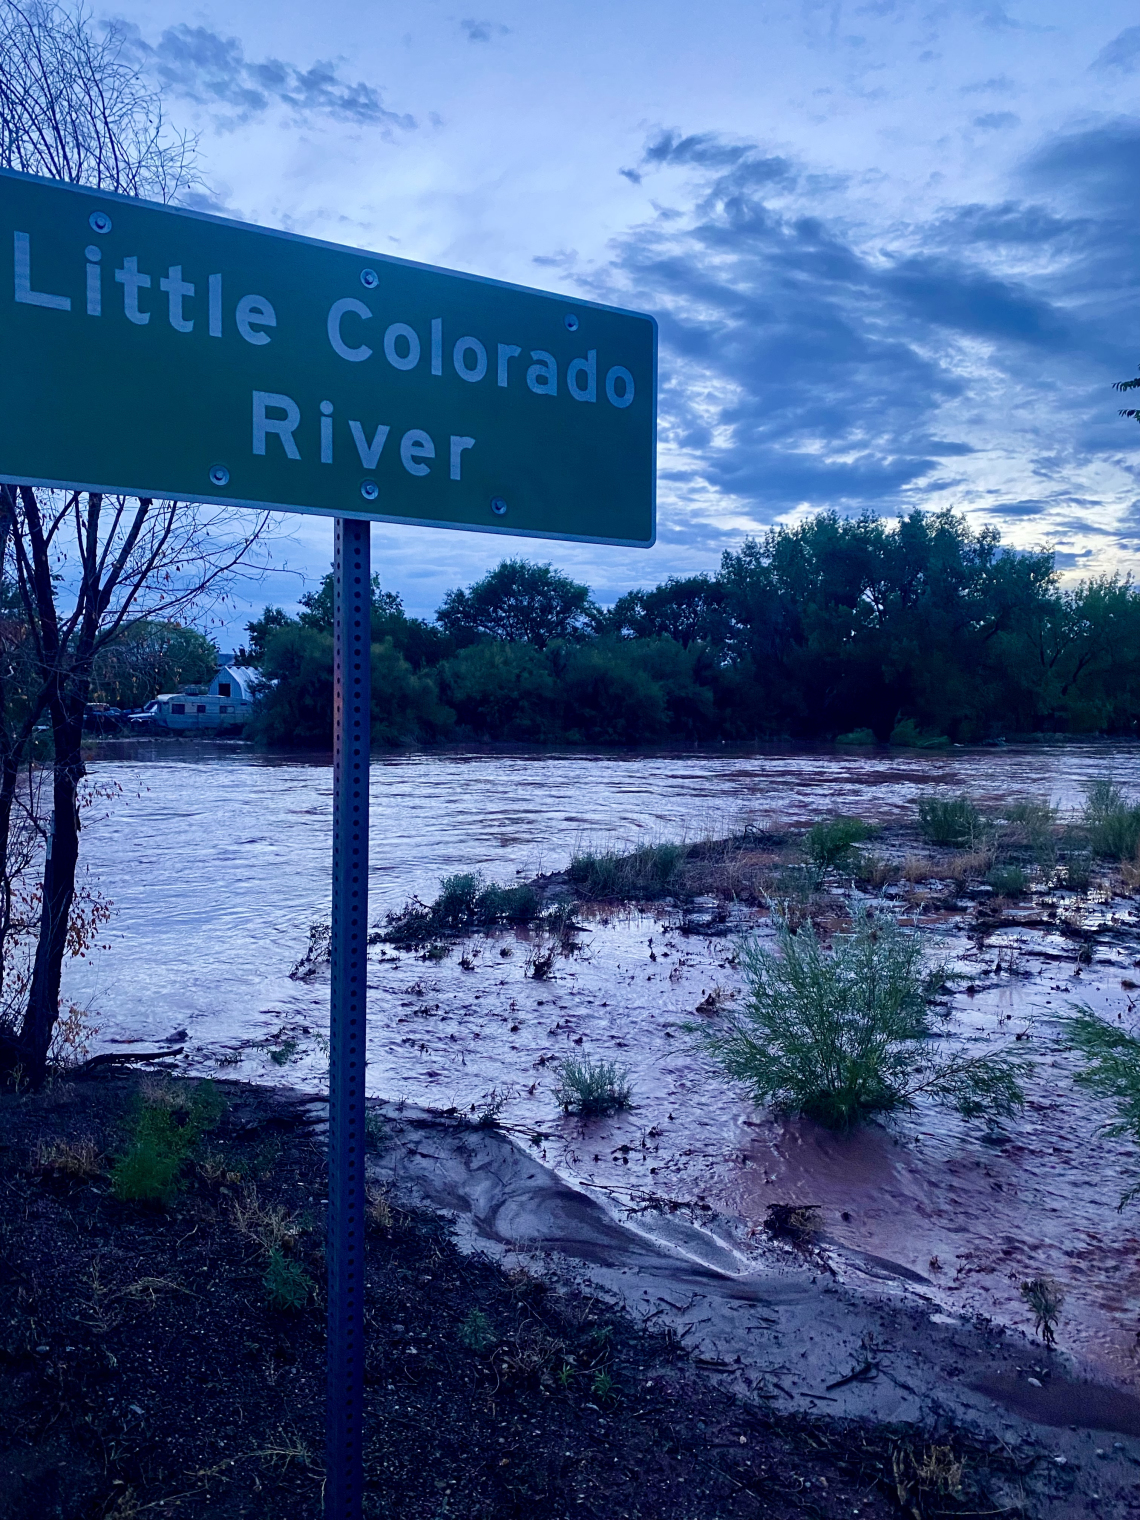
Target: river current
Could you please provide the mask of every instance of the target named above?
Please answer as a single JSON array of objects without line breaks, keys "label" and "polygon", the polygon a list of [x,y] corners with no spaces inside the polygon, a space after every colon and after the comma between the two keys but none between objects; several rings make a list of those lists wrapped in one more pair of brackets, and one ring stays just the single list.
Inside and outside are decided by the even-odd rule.
[{"label": "river current", "polygon": [[[845,1138],[766,1115],[696,1058],[685,1030],[704,1000],[740,992],[732,940],[686,935],[668,910],[589,917],[578,952],[536,981],[530,936],[520,931],[475,937],[441,961],[377,946],[369,964],[369,1092],[435,1106],[494,1111],[560,1169],[637,1204],[656,1199],[723,1212],[757,1229],[770,1202],[818,1203],[829,1237],[846,1249],[900,1267],[950,1310],[1026,1325],[1017,1283],[1044,1271],[1069,1292],[1064,1342],[1107,1375],[1135,1384],[1140,1302],[1140,1239],[1116,1206],[1137,1165],[1128,1143],[1101,1134],[1110,1111],[1073,1085],[1072,1059],[1056,1048],[1055,1018],[1080,1001],[1111,1018],[1130,1015],[1140,974],[1140,920],[1133,902],[1092,903],[1079,910],[1113,918],[1093,965],[1079,964],[1070,944],[1045,932],[1008,930],[981,945],[950,915],[927,924],[974,989],[956,994],[947,1037],[969,1042],[1022,1038],[1036,1063],[1026,1111],[997,1146],[978,1129],[927,1108]],[[82,852],[93,884],[115,904],[105,951],[69,965],[64,993],[99,1027],[91,1049],[178,1039],[188,1069],[317,1088],[323,1081],[328,975],[291,979],[313,923],[328,919],[332,772],[327,760],[265,757],[242,745],[124,741],[99,745],[90,758],[90,777],[110,799],[88,810]],[[833,812],[879,821],[913,814],[914,798],[932,789],[968,792],[980,804],[1017,796],[1078,808],[1085,782],[1110,773],[1124,788],[1140,792],[1140,745],[1086,744],[908,754],[770,750],[643,754],[437,752],[375,758],[371,770],[371,917],[376,920],[415,894],[430,900],[444,875],[474,868],[502,882],[564,867],[577,846],[722,835],[743,825],[802,825]],[[620,1060],[633,1079],[635,1110],[589,1126],[561,1116],[553,1099],[553,1064],[568,1053]]]}]

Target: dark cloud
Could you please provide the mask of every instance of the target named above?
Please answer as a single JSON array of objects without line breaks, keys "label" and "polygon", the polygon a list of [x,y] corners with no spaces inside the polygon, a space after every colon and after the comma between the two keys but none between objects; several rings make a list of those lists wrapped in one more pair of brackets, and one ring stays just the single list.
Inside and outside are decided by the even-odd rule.
[{"label": "dark cloud", "polygon": [[147,43],[136,26],[128,28],[130,44],[167,92],[206,105],[220,105],[228,108],[235,126],[281,106],[302,117],[324,116],[337,121],[364,126],[410,129],[415,126],[414,118],[388,110],[376,86],[360,81],[351,83],[342,76],[338,62],[318,61],[305,69],[272,57],[255,63],[247,58],[239,38],[225,37],[204,27],[181,24],[164,31],[156,45]]},{"label": "dark cloud", "polygon": [[958,89],[960,94],[1000,93],[1010,93],[1014,88],[1013,82],[1007,75],[1000,75],[981,81],[962,86]]},{"label": "dark cloud", "polygon": [[1126,29],[1104,47],[1091,66],[1098,70],[1118,70],[1125,73],[1132,73],[1140,69],[1140,24]]},{"label": "dark cloud", "polygon": [[504,25],[485,20],[478,20],[469,18],[461,21],[460,25],[470,42],[490,43],[492,37],[507,35],[510,29]]},{"label": "dark cloud", "polygon": [[973,119],[973,125],[977,128],[984,130],[999,130],[1016,126],[1020,124],[1020,119],[1015,113],[1008,111],[981,114]]},{"label": "dark cloud", "polygon": [[688,189],[670,192],[671,207],[620,239],[597,294],[656,313],[661,335],[661,425],[670,463],[662,482],[692,503],[731,494],[762,524],[797,506],[892,510],[958,484],[946,478],[945,462],[970,456],[989,422],[976,411],[983,395],[1016,412],[1023,434],[1002,443],[1042,484],[1041,498],[997,502],[994,515],[1030,519],[1035,512],[1095,513],[1096,508],[1065,489],[1066,471],[1101,453],[1123,454],[1131,443],[1115,425],[1109,382],[1124,373],[1121,344],[1138,279],[1131,235],[1115,235],[1133,219],[1140,123],[1118,122],[1048,140],[1022,165],[1001,202],[947,208],[928,221],[898,230],[896,247],[868,248],[847,226],[842,195],[821,196],[818,180],[788,158],[712,134],[657,133],[628,177],[638,182],[663,169],[680,170]]}]

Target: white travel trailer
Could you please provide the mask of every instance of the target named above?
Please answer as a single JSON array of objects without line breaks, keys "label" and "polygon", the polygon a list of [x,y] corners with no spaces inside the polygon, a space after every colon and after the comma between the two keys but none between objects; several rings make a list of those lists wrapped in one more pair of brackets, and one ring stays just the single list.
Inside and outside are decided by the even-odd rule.
[{"label": "white travel trailer", "polygon": [[190,687],[179,693],[160,694],[149,702],[140,713],[132,715],[131,726],[177,732],[195,731],[216,733],[240,730],[252,712],[255,671],[245,667],[227,665],[219,668],[208,688]]}]

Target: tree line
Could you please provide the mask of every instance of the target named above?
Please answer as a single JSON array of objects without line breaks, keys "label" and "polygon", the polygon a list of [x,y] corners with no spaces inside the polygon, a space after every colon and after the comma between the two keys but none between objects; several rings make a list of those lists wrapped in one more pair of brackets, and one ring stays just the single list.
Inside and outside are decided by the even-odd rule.
[{"label": "tree line", "polygon": [[[824,512],[724,552],[718,573],[670,578],[650,590],[632,590],[607,609],[597,605],[588,588],[547,565],[509,558],[473,585],[447,594],[432,621],[408,617],[398,596],[374,584],[372,605],[373,741],[382,746],[469,740],[615,745],[776,738],[972,743],[1030,733],[1132,735],[1140,718],[1140,594],[1127,577],[1103,575],[1063,589],[1051,551],[1021,552],[1004,545],[996,528],[973,529],[955,513],[914,511],[894,521]],[[332,575],[291,616],[272,606],[247,627],[251,642],[238,658],[259,668],[263,683],[250,733],[268,746],[329,747],[332,733]]]}]

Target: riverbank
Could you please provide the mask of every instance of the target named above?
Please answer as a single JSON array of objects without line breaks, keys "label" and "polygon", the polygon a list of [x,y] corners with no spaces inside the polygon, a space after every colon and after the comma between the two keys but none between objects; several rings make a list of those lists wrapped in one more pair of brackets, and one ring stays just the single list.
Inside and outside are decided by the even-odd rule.
[{"label": "riverbank", "polygon": [[[318,1520],[323,1472],[323,1156],[318,1113],[298,1093],[226,1082],[202,1086],[154,1073],[55,1083],[41,1095],[0,1096],[3,1259],[8,1281],[0,1337],[0,1517],[129,1520],[149,1512],[207,1520]],[[372,1191],[367,1256],[366,1515],[431,1520],[693,1517],[927,1517],[992,1511],[1061,1514],[1080,1481],[1033,1438],[1017,1448],[961,1430],[774,1415],[763,1400],[727,1393],[679,1337],[636,1324],[611,1295],[549,1283],[537,1272],[458,1248],[447,1218],[384,1186]],[[208,1116],[167,1206],[121,1201],[112,1185],[113,1158],[137,1138],[139,1105]],[[1107,1500],[1133,1472],[1122,1445],[1099,1482]],[[398,1142],[383,1123],[372,1125],[375,1173]]]}]

